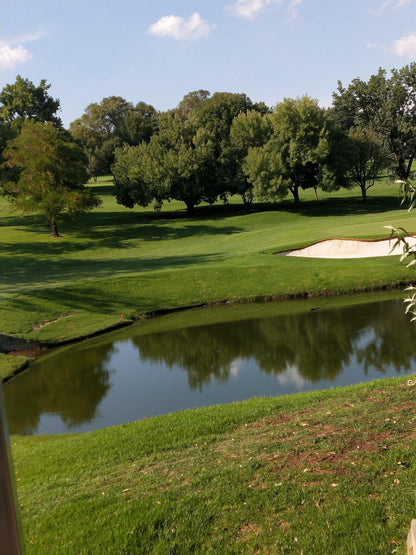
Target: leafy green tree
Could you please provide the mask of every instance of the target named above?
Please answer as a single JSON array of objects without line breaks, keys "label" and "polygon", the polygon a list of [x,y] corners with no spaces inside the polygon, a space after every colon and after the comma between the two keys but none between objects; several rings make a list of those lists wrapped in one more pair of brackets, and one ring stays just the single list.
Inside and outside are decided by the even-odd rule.
[{"label": "leafy green tree", "polygon": [[100,103],[93,103],[88,106],[82,116],[70,124],[70,131],[72,135],[86,150],[89,159],[88,170],[89,175],[93,177],[110,173],[115,157],[115,150],[124,144],[137,145],[144,141],[149,141],[157,126],[157,113],[153,107],[143,102],[139,102],[136,106],[119,96],[105,97]]},{"label": "leafy green tree", "polygon": [[210,96],[210,92],[207,90],[201,89],[197,91],[192,91],[186,94],[178,105],[178,110],[183,116],[188,117],[193,111],[197,109],[201,102],[206,101]]},{"label": "leafy green tree", "polygon": [[124,145],[122,148],[116,149],[115,161],[112,167],[112,172],[114,176],[114,193],[118,203],[132,209],[136,204],[145,208],[154,201],[155,208],[160,209],[164,200],[170,197],[169,181],[165,169],[164,160],[166,152],[158,139],[154,137],[148,144],[144,142],[137,146]]},{"label": "leafy green tree", "polygon": [[331,115],[335,121],[347,130],[353,127],[370,128],[381,136],[385,146],[391,157],[390,166],[396,177],[405,181],[409,178],[413,162],[416,155],[416,62],[399,69],[393,69],[389,78],[386,71],[382,68],[366,82],[357,78],[346,88],[339,82],[337,91],[333,95],[333,107],[331,111]]},{"label": "leafy green tree", "polygon": [[2,184],[2,192],[13,204],[15,208],[24,214],[30,212],[39,212],[45,215],[51,227],[54,238],[58,237],[57,220],[64,211],[72,215],[84,213],[98,206],[102,202],[84,185],[88,179],[88,175],[86,171],[87,159],[83,150],[71,140],[69,133],[63,130],[55,128],[51,122],[46,123],[26,121],[23,125],[20,135],[8,142],[4,154],[5,161],[3,166],[17,170],[17,174],[15,179]]},{"label": "leafy green tree", "polygon": [[195,206],[202,201],[212,203],[220,196],[225,199],[227,194],[237,192],[242,195],[251,187],[241,173],[241,161],[237,155],[239,146],[231,145],[230,130],[234,117],[250,108],[267,111],[263,104],[255,105],[244,95],[228,93],[215,93],[211,98],[208,91],[201,90],[188,93],[179,104],[178,108],[158,116],[158,133],[153,135],[147,147],[142,144],[134,149],[118,149],[112,169],[115,178],[117,202],[130,207],[137,203],[144,206],[153,201],[159,209],[163,200],[175,199],[182,201],[186,204],[188,212],[192,212]]},{"label": "leafy green tree", "polygon": [[242,166],[249,182],[253,184],[254,192],[260,199],[273,200],[284,198],[289,191],[293,196],[295,205],[299,205],[299,189],[314,188],[315,190],[319,187],[328,191],[347,185],[346,176],[346,161],[342,155],[340,146],[343,136],[329,119],[326,111],[319,107],[316,100],[305,96],[295,99],[286,99],[277,105],[270,119],[273,128],[273,132],[268,142],[262,147],[250,148]]},{"label": "leafy green tree", "polygon": [[195,206],[203,200],[210,202],[215,201],[210,185],[214,175],[214,154],[213,145],[209,135],[203,128],[199,128],[181,116],[179,112],[173,111],[159,115],[159,133],[153,136],[148,144],[143,143],[137,147],[118,149],[112,169],[115,179],[115,189],[118,202],[131,208],[135,204],[146,206],[154,200],[156,208],[160,208],[163,200],[173,199],[185,202],[188,212],[192,212]]},{"label": "leafy green tree", "polygon": [[60,101],[51,97],[48,92],[51,85],[46,83],[46,80],[41,80],[39,85],[35,86],[29,79],[23,79],[19,74],[16,79],[15,83],[6,85],[2,90],[0,94],[0,122],[11,124],[13,128],[19,130],[26,120],[41,122],[51,121],[55,127],[61,128],[62,124],[61,119],[55,115],[60,108]]},{"label": "leafy green tree", "polygon": [[350,140],[349,145],[349,162],[350,166],[349,173],[349,177],[354,184],[360,187],[363,200],[365,203],[367,199],[367,192],[374,184],[376,180],[389,163],[389,158],[385,148],[379,135],[370,128],[362,128],[358,127],[349,129],[348,136]]},{"label": "leafy green tree", "polygon": [[[216,174],[215,178],[211,183],[211,194],[213,198],[219,196],[225,200],[228,194],[237,194],[242,184],[240,172],[241,164],[235,157],[235,149],[231,146],[230,132],[233,121],[239,114],[246,113],[251,110],[257,111],[262,114],[266,113],[268,109],[264,103],[253,103],[244,93],[216,92],[210,97],[199,103],[189,117],[194,124],[205,129],[212,138],[215,154],[216,166],[215,170]],[[244,187],[242,193],[244,194]]]},{"label": "leafy green tree", "polygon": [[[3,153],[8,141],[18,136],[25,121],[34,121],[43,122],[50,121],[56,128],[61,128],[62,124],[61,120],[56,114],[60,108],[60,101],[49,95],[48,91],[51,85],[47,84],[45,80],[41,80],[39,85],[35,86],[33,82],[18,75],[14,83],[6,85],[0,93],[0,166],[4,161]],[[0,180],[3,182],[16,178],[16,170],[4,167],[0,171]]]},{"label": "leafy green tree", "polygon": [[269,140],[273,130],[270,118],[266,115],[262,115],[259,111],[251,110],[246,113],[242,112],[234,118],[230,130],[230,150],[233,155],[231,158],[234,162],[235,166],[233,183],[230,187],[231,192],[235,194],[239,194],[245,204],[250,204],[253,200],[254,196],[253,185],[248,181],[243,169],[243,162],[247,155],[250,148],[261,147]]},{"label": "leafy green tree", "polygon": [[129,145],[139,145],[142,141],[149,142],[152,135],[156,132],[158,127],[157,118],[157,110],[152,106],[142,101],[137,103],[135,107],[127,112],[121,123],[119,130],[119,135],[123,142]]}]

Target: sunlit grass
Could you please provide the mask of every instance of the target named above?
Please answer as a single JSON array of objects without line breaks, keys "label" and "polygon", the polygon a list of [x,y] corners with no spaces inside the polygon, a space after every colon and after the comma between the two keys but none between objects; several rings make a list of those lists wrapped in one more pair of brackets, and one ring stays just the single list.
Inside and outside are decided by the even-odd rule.
[{"label": "sunlit grass", "polygon": [[13,437],[12,442],[28,554],[43,553],[154,553],[346,553],[403,553],[410,517],[416,513],[414,490],[416,467],[413,448],[415,439],[414,388],[401,378],[327,391],[264,399],[187,411],[90,433],[63,436]]}]

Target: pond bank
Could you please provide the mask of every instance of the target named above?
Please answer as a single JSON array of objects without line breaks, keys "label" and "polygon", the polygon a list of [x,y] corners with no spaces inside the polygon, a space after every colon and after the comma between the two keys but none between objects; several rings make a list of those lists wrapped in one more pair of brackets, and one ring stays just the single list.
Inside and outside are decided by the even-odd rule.
[{"label": "pond bank", "polygon": [[353,290],[338,291],[334,292],[330,291],[304,292],[275,295],[259,295],[247,297],[233,297],[217,301],[210,301],[172,308],[155,310],[127,318],[122,314],[122,320],[117,323],[89,333],[68,339],[49,339],[45,341],[28,339],[23,333],[21,337],[0,333],[0,363],[2,367],[1,376],[3,383],[29,367],[32,362],[52,348],[78,343],[81,341],[103,335],[112,331],[127,327],[139,321],[190,310],[197,308],[239,304],[259,303],[339,297],[353,294],[359,296],[366,293],[386,291],[396,291],[412,282],[402,280],[398,283],[387,285],[367,286]]},{"label": "pond bank", "polygon": [[412,347],[416,342],[416,328],[405,313],[401,294],[384,293],[303,300],[275,303],[255,303],[195,309],[148,320],[83,342],[51,350],[34,363],[29,371],[6,385],[4,392],[8,415],[10,433],[30,435],[85,432],[191,408],[234,402],[267,395],[282,396],[305,391],[339,387],[386,377],[410,374],[416,367],[416,353]]}]

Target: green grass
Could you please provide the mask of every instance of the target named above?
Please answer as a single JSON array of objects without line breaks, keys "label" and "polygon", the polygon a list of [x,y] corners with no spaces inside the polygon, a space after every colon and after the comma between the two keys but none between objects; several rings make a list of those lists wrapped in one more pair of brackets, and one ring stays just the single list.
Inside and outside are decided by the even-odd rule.
[{"label": "green grass", "polygon": [[363,204],[357,190],[337,192],[331,195],[322,194],[318,202],[312,199],[312,192],[303,192],[303,205],[296,210],[289,199],[276,205],[256,204],[248,211],[234,198],[230,205],[200,206],[191,218],[186,215],[180,202],[168,203],[159,216],[150,209],[135,208],[131,211],[114,203],[111,180],[102,178],[93,186],[103,199],[102,208],[72,222],[64,222],[61,227],[62,238],[52,239],[42,217],[34,215],[21,218],[9,212],[5,201],[1,201],[1,234],[2,268],[0,315],[3,332],[51,343],[83,337],[118,325],[150,312],[229,300],[235,302],[264,298],[283,298],[288,296],[331,294],[395,286],[412,280],[414,274],[399,264],[398,257],[354,260],[317,260],[272,256],[274,252],[300,246],[325,238],[378,238],[388,236],[384,225],[402,226],[416,233],[415,219],[400,206],[396,188],[385,179],[371,189],[368,204]]},{"label": "green grass", "polygon": [[2,380],[6,380],[10,378],[15,374],[28,366],[31,359],[24,355],[11,354],[7,354],[0,353],[0,377]]},{"label": "green grass", "polygon": [[339,389],[275,398],[261,399],[182,412],[85,434],[62,436],[12,437],[12,446],[28,554],[49,553],[53,554],[212,553],[291,553],[384,554],[405,553],[405,540],[411,517],[416,514],[414,487],[416,477],[414,387],[399,378]]}]

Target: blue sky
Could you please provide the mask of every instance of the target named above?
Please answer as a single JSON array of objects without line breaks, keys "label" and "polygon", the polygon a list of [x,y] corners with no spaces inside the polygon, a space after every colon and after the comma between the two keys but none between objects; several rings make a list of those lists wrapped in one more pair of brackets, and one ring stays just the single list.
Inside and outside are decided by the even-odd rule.
[{"label": "blue sky", "polygon": [[253,101],[262,101],[271,106],[285,98],[308,94],[328,106],[339,79],[346,85],[355,77],[366,79],[380,68],[398,68],[416,60],[416,0],[0,0],[0,67],[1,87],[14,81],[18,74],[38,84],[42,78],[51,84],[50,94],[61,101],[61,116],[65,126],[81,115],[89,103],[100,102],[105,96],[118,95],[134,103],[144,100],[160,111],[175,107],[187,92],[200,89],[246,93]]}]

